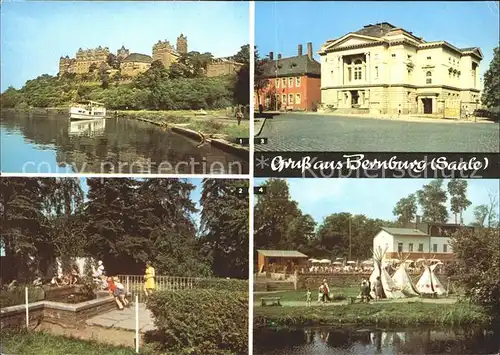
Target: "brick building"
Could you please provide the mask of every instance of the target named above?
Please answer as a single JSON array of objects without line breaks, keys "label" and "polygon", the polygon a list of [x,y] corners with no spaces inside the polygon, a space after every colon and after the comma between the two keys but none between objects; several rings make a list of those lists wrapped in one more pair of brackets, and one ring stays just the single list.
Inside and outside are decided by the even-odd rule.
[{"label": "brick building", "polygon": [[313,54],[312,43],[307,43],[307,54],[302,54],[302,45],[298,45],[298,51],[297,56],[283,58],[278,53],[278,57],[275,61],[273,51],[269,55],[269,61],[265,64],[264,69],[263,79],[267,80],[267,87],[260,92],[256,92],[254,102],[256,109],[262,104],[265,110],[286,110],[316,111],[317,106],[321,101],[321,70],[320,63],[313,59]]}]

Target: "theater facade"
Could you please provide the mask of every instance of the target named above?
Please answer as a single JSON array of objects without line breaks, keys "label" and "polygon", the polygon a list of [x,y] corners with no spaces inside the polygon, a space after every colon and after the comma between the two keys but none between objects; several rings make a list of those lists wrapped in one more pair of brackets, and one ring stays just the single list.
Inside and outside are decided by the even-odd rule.
[{"label": "theater facade", "polygon": [[479,66],[483,57],[481,50],[477,47],[459,48],[445,41],[428,42],[406,30],[385,22],[365,26],[361,29],[324,43],[319,52],[321,59],[321,101],[323,109],[341,112],[384,114],[416,114],[455,115],[462,110],[470,111],[478,107],[480,96],[480,87]]}]

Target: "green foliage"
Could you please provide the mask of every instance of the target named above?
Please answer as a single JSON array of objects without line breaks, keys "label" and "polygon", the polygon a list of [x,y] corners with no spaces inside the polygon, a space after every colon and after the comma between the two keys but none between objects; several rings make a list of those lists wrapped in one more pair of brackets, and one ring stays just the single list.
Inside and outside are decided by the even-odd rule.
[{"label": "green foliage", "polygon": [[[451,210],[455,216],[455,223],[462,223],[462,215],[465,210],[472,204],[467,198],[467,186],[468,184],[466,180],[458,179],[452,179],[448,184],[448,192],[451,198]],[[458,216],[460,217],[458,221]]]},{"label": "green foliage", "polygon": [[168,351],[178,354],[199,354],[214,355],[232,353],[243,354],[248,352],[248,293],[229,290],[188,290],[180,292],[156,292],[148,300],[147,305],[154,317],[157,330],[146,334],[146,341],[157,343],[158,351]]},{"label": "green foliage", "polygon": [[18,332],[6,331],[2,331],[2,349],[4,353],[13,354],[61,355],[74,354],[97,355],[105,354],[108,355],[131,355],[135,354],[135,350],[129,347],[108,345],[97,342],[59,336],[37,331],[33,332],[22,331]]},{"label": "green foliage", "polygon": [[[45,74],[33,80],[27,81],[23,88],[19,90],[12,88],[7,89],[0,97],[2,108],[51,107],[67,106],[76,101],[87,99],[105,102],[107,109],[124,109],[187,110],[210,109],[224,108],[231,105],[235,102],[241,104],[248,104],[248,58],[245,65],[237,76],[237,81],[233,76],[210,78],[205,76],[206,68],[213,56],[209,53],[190,52],[182,55],[178,62],[173,64],[168,70],[164,68],[161,62],[155,61],[147,71],[140,74],[131,81],[120,85],[120,79],[126,79],[119,70],[111,79],[108,68],[119,69],[121,60],[111,53],[108,57],[107,63],[100,66],[93,64],[89,69],[89,73],[81,74],[64,74],[59,77],[50,76]],[[244,46],[234,57],[241,61],[246,54]]]},{"label": "green foliage", "polygon": [[373,237],[382,226],[391,226],[393,223],[376,219],[371,219],[361,215],[352,215],[348,213],[338,213],[327,216],[316,230],[316,223],[310,215],[304,215],[300,210],[296,201],[291,199],[287,182],[282,179],[269,179],[262,185],[267,187],[266,194],[258,196],[255,208],[255,249],[273,249],[298,250],[309,256],[318,258],[347,257],[349,252],[349,230],[351,230],[352,258],[367,258],[372,244]]},{"label": "green foliage", "polygon": [[109,274],[142,274],[146,260],[151,260],[158,274],[167,274],[179,276],[187,276],[206,275],[207,273],[203,264],[198,261],[199,257],[196,249],[195,228],[190,214],[196,211],[194,203],[190,200],[190,194],[194,186],[180,179],[151,179],[141,180],[108,178],[110,179],[86,179],[89,186],[87,206],[85,216],[82,237],[87,239],[86,252],[104,261]]},{"label": "green foliage", "polygon": [[397,203],[393,210],[393,214],[397,217],[397,221],[400,225],[404,225],[412,221],[416,215],[417,211],[417,200],[415,194],[411,194],[406,197],[400,199]]},{"label": "green foliage", "polygon": [[489,325],[492,319],[481,307],[469,304],[443,304],[416,302],[404,303],[385,303],[367,305],[363,304],[354,304],[340,307],[328,307],[328,312],[322,307],[254,307],[254,327],[258,328],[270,326],[288,326],[347,325],[359,325],[366,326],[371,325],[393,327],[397,326],[420,325],[448,326],[481,325],[485,326]]},{"label": "green foliage", "polygon": [[483,104],[489,108],[500,108],[500,47],[495,47],[493,58],[488,69],[484,75],[484,86],[483,93],[481,98]]},{"label": "green foliage", "polygon": [[195,289],[202,289],[225,290],[230,290],[236,292],[249,292],[249,282],[246,280],[231,279],[213,278],[210,279],[201,279],[197,280],[194,286]]},{"label": "green foliage", "polygon": [[241,188],[248,191],[248,180],[238,180],[204,179],[200,203],[202,207],[201,216],[201,236],[200,241],[204,255],[210,260],[213,273],[218,276],[225,277],[248,278],[248,259],[249,229],[248,210],[249,202],[247,193],[242,196],[236,195],[236,189]]},{"label": "green foliage", "polygon": [[447,196],[446,192],[443,188],[443,180],[439,179],[436,179],[429,182],[429,184],[423,186],[421,190],[417,191],[417,196],[418,202],[423,211],[422,221],[426,222],[433,222],[446,223],[448,219],[448,214],[446,206]]},{"label": "green foliage", "polygon": [[[0,304],[1,308],[12,306],[25,304],[25,287],[20,285],[10,290],[5,289],[0,291]],[[41,301],[45,299],[45,293],[41,287],[34,287],[30,284],[28,287],[28,297],[30,303]]]},{"label": "green foliage", "polygon": [[476,302],[484,306],[491,308],[495,317],[500,318],[500,276],[500,237],[498,228],[489,228],[470,233],[463,231],[456,233],[452,238],[451,245],[458,261],[451,270],[451,275],[455,275],[459,281],[464,286],[466,295]]}]

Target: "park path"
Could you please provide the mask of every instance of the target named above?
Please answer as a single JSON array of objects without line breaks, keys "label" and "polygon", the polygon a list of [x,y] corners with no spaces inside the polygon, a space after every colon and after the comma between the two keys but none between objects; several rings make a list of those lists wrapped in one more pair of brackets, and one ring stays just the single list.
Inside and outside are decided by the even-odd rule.
[{"label": "park path", "polygon": [[[135,331],[135,305],[132,305],[128,308],[124,308],[124,310],[113,310],[90,318],[85,322],[89,326],[95,326],[107,328],[112,328],[131,331]],[[144,304],[140,303],[139,306],[139,328],[140,334],[155,329],[152,313],[148,310]]]}]

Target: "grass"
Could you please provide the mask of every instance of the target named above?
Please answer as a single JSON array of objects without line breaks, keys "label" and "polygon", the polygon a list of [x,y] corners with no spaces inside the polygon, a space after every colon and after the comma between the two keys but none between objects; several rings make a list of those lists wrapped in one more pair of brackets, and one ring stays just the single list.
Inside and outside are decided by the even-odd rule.
[{"label": "grass", "polygon": [[132,348],[115,346],[100,343],[93,341],[89,341],[53,335],[41,332],[1,332],[2,346],[2,353],[8,354],[25,355],[30,355],[34,354],[41,355],[67,355],[74,354],[97,355],[132,355],[136,353]]},{"label": "grass", "polygon": [[[255,294],[254,299],[255,302],[260,302],[260,297],[281,297],[281,301],[295,301],[306,301],[306,291],[280,291],[278,292],[260,292]],[[355,287],[330,287],[330,293],[334,298],[341,299],[345,299],[348,297],[356,297],[359,293],[359,288]],[[317,301],[318,294],[316,290],[311,290],[312,294],[312,300]]]},{"label": "grass", "polygon": [[237,138],[249,137],[249,120],[242,120],[240,125],[237,125],[237,120],[233,117],[228,117],[225,110],[212,110],[207,112],[207,115],[201,116],[197,116],[195,111],[119,111],[119,114],[124,117],[144,119],[164,125],[181,125],[186,128],[201,132],[206,136],[219,135],[226,139],[231,141]]},{"label": "grass", "polygon": [[305,326],[328,325],[354,325],[400,326],[432,325],[447,326],[482,325],[489,325],[492,321],[491,316],[483,309],[477,305],[459,303],[451,304],[441,304],[417,302],[413,301],[408,303],[355,304],[342,306],[318,307],[254,307],[254,327],[281,326]]}]

